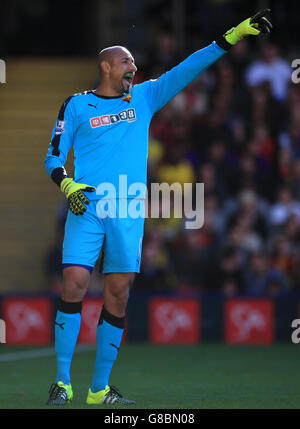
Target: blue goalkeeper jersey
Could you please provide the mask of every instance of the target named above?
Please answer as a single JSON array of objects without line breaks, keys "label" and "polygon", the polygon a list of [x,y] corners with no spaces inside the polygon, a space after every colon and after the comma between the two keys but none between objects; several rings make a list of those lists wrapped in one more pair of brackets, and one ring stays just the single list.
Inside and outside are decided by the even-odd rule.
[{"label": "blue goalkeeper jersey", "polygon": [[[58,167],[64,167],[71,145],[74,149],[75,181],[96,187],[100,184],[107,183],[113,185],[116,191],[116,198],[135,197],[145,198],[146,193],[148,143],[149,126],[153,115],[196,78],[202,72],[227,52],[215,42],[204,48],[197,51],[169,71],[154,80],[149,80],[133,86],[129,94],[124,96],[110,98],[97,95],[91,90],[68,97],[62,105],[54,128],[50,145],[45,161],[46,172],[51,176],[52,171]],[[132,195],[127,194],[127,190],[119,189],[119,175],[126,175],[127,188],[137,183],[144,183],[145,190]],[[88,194],[88,198],[92,200],[103,198],[103,193],[98,195],[96,191]]]}]

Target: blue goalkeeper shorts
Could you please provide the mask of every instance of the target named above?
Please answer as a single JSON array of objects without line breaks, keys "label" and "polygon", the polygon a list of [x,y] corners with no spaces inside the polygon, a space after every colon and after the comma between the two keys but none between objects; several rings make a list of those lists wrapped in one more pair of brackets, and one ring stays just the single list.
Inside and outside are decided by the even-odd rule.
[{"label": "blue goalkeeper shorts", "polygon": [[65,227],[65,233],[63,245],[63,249],[62,266],[78,265],[86,267],[90,272],[98,259],[102,249],[103,273],[112,273],[139,272],[140,268],[142,248],[142,242],[144,231],[145,209],[145,200],[139,200],[138,203],[137,211],[128,210],[132,204],[132,200],[121,200],[92,200],[87,206],[87,211],[81,216],[76,216],[69,209]]}]

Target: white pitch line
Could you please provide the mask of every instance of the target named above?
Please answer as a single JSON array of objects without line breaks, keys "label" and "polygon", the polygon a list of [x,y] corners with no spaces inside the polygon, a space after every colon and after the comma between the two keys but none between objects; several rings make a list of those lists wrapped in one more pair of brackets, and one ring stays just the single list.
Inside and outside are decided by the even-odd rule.
[{"label": "white pitch line", "polygon": [[[8,362],[20,360],[36,358],[41,357],[45,357],[55,355],[55,351],[54,346],[52,347],[45,348],[39,349],[32,349],[20,352],[14,352],[2,354],[0,354],[0,362]],[[97,347],[94,345],[78,345],[75,350],[75,353],[89,351],[94,349]]]}]

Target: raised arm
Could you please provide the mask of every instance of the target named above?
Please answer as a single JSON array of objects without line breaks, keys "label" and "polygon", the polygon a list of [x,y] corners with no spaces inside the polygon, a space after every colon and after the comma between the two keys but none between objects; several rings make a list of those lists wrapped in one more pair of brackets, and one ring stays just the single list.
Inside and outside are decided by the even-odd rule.
[{"label": "raised arm", "polygon": [[195,52],[179,64],[161,76],[157,79],[148,81],[148,100],[153,114],[160,109],[201,74],[205,70],[220,58],[236,43],[240,40],[250,35],[257,35],[261,33],[269,33],[273,25],[264,17],[270,10],[266,9],[245,20],[236,27],[234,27],[209,45]]},{"label": "raised arm", "polygon": [[218,44],[214,42],[206,47],[197,51],[169,71],[160,76],[158,79],[148,81],[148,90],[149,95],[148,99],[153,114],[159,110],[181,91],[193,81],[205,70],[226,53],[226,50],[218,45]]}]

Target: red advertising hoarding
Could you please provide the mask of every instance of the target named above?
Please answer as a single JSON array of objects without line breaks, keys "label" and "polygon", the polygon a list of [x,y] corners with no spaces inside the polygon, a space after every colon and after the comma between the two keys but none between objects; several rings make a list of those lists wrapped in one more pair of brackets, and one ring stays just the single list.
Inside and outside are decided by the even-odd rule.
[{"label": "red advertising hoarding", "polygon": [[150,342],[157,344],[194,344],[199,342],[200,338],[200,303],[194,300],[162,299],[152,299],[149,304],[149,312]]},{"label": "red advertising hoarding", "polygon": [[230,299],[225,304],[225,342],[229,344],[269,344],[273,342],[274,336],[274,305],[272,301],[268,299]]},{"label": "red advertising hoarding", "polygon": [[[81,327],[78,339],[78,342],[82,344],[96,344],[96,338],[97,330],[99,319],[104,302],[103,298],[84,298],[82,306],[82,312]],[[126,319],[125,321],[125,328],[122,339],[122,343],[126,342]]]},{"label": "red advertising hoarding", "polygon": [[96,336],[97,328],[102,307],[104,302],[102,298],[84,298],[82,305],[82,312],[81,327],[78,339],[78,342],[86,344],[96,344]]},{"label": "red advertising hoarding", "polygon": [[6,344],[42,345],[45,345],[51,343],[51,336],[53,325],[52,302],[47,298],[4,298],[2,305],[3,315],[6,325]]}]

